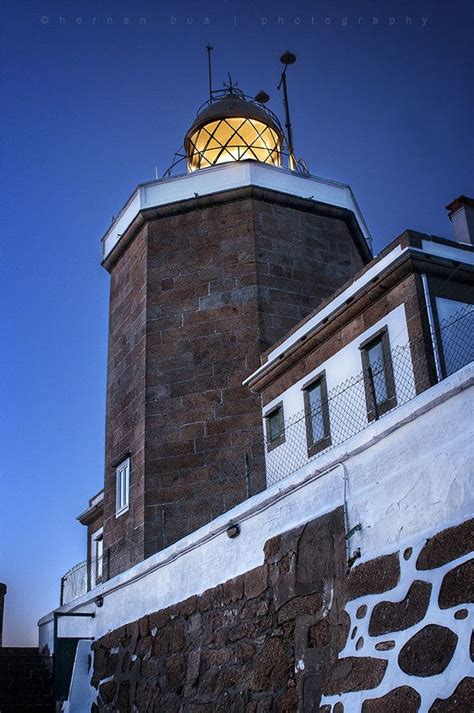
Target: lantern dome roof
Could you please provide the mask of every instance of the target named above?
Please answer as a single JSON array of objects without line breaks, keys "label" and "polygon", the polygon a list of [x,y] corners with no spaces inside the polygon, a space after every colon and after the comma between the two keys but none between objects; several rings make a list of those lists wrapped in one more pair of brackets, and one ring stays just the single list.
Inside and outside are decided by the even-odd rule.
[{"label": "lantern dome roof", "polygon": [[236,93],[226,95],[218,100],[211,103],[207,102],[205,106],[199,111],[195,120],[186,134],[187,137],[191,134],[198,128],[208,123],[218,119],[236,117],[244,117],[261,121],[270,126],[279,134],[283,133],[280,123],[275,114],[260,104]]}]

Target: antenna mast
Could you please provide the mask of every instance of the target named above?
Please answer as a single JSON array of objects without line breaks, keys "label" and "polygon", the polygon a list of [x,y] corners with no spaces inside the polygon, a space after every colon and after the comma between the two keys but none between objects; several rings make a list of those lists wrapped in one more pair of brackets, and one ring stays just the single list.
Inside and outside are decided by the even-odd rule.
[{"label": "antenna mast", "polygon": [[294,155],[294,151],[292,131],[292,127],[290,117],[289,105],[286,78],[286,73],[288,65],[293,64],[296,60],[296,56],[290,52],[286,51],[281,57],[280,60],[284,65],[284,67],[279,84],[277,88],[279,91],[282,86],[283,88],[283,93],[286,121],[287,137],[289,153],[289,165],[292,170],[296,170],[297,165]]},{"label": "antenna mast", "polygon": [[213,47],[213,46],[208,45],[206,46],[208,57],[208,69],[209,91],[209,98],[211,102],[213,97],[212,82],[212,74],[211,57],[211,53],[214,48]]}]

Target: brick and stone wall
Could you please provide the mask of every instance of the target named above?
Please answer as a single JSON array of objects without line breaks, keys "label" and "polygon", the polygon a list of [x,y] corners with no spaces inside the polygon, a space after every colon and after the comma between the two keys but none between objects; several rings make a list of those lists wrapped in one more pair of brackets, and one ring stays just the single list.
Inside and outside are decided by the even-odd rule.
[{"label": "brick and stone wall", "polygon": [[398,552],[391,551],[348,569],[342,507],[333,512],[266,542],[264,565],[211,590],[110,632],[94,643],[94,686],[98,688],[98,699],[92,710],[117,713],[162,711],[277,713],[352,713],[471,712],[474,692],[472,672],[473,642],[471,635],[473,615],[472,560],[473,520],[407,544]]},{"label": "brick and stone wall", "polygon": [[[147,249],[146,230],[144,228],[129,246],[112,272],[110,291],[107,396],[106,401],[106,440],[104,494],[104,524],[105,576],[124,570],[143,558],[144,470],[146,305],[146,284]],[[133,454],[133,470],[130,483],[130,509],[126,516],[116,518],[116,482],[115,467],[132,452]]]},{"label": "brick and stone wall", "polygon": [[[110,577],[176,541],[265,487],[263,441],[259,399],[241,383],[259,365],[260,354],[346,281],[368,260],[367,248],[349,211],[257,188],[246,188],[143,211],[141,228],[132,239],[121,239],[126,249],[108,262],[111,272],[109,359],[107,405],[104,543]],[[128,454],[131,458],[131,508],[127,514],[115,519],[115,466]]]}]

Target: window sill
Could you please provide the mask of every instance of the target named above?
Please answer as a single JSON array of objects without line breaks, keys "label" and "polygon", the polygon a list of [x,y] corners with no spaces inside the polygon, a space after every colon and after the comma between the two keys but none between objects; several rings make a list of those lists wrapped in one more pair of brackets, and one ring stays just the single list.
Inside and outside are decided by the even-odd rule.
[{"label": "window sill", "polygon": [[319,441],[308,446],[307,452],[309,457],[311,457],[331,446],[331,437],[325,437]]},{"label": "window sill", "polygon": [[[379,417],[385,414],[397,406],[397,400],[395,396],[394,396],[381,403],[377,405],[378,415]],[[378,419],[375,418],[375,413],[372,408],[367,414],[369,423],[373,422]]]},{"label": "window sill", "polygon": [[279,437],[271,441],[267,441],[266,446],[267,452],[271,451],[285,442],[285,436],[284,434]]},{"label": "window sill", "polygon": [[116,518],[117,518],[128,512],[129,508],[129,505],[126,506],[121,509],[116,511]]}]

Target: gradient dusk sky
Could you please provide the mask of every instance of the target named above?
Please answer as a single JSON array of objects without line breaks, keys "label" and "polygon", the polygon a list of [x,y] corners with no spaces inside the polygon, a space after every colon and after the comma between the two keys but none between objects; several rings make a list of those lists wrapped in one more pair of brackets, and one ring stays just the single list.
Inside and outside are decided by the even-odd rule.
[{"label": "gradient dusk sky", "polygon": [[271,94],[270,107],[282,117],[281,96],[276,92],[282,51],[289,49],[298,56],[288,75],[296,149],[314,174],[350,183],[374,237],[376,252],[407,227],[451,238],[451,229],[444,206],[460,193],[474,193],[473,158],[473,3],[442,0],[314,0],[234,2],[223,0],[79,0],[17,0],[2,10],[2,271],[2,456],[0,472],[0,581],[7,583],[5,645],[35,645],[37,619],[58,605],[61,574],[85,557],[86,532],[74,519],[103,484],[105,391],[109,276],[100,265],[100,238],[137,183],[165,172],[207,92],[205,43],[214,44],[214,86],[220,87],[230,71],[246,94],[255,94],[261,87]]}]

